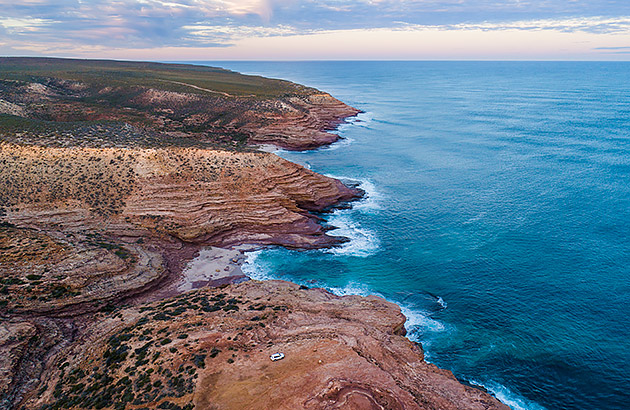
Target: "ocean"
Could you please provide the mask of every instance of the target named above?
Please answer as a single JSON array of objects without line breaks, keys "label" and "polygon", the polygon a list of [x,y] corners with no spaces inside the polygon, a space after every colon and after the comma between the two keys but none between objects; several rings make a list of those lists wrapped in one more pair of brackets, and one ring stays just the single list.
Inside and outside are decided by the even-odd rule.
[{"label": "ocean", "polygon": [[338,210],[326,217],[327,223],[338,228],[330,233],[349,237],[352,241],[335,250],[296,251],[274,248],[251,253],[245,269],[255,278],[276,278],[329,289],[338,294],[377,294],[400,305],[407,316],[408,337],[423,344],[427,360],[453,372],[462,381],[482,386],[514,409],[556,409],[609,410],[630,408],[630,191],[630,64],[607,62],[203,62],[245,73],[285,79],[321,89],[364,112],[338,129],[343,140],[331,146],[308,152],[276,152],[281,156],[318,172],[359,184],[368,196],[349,210]]}]

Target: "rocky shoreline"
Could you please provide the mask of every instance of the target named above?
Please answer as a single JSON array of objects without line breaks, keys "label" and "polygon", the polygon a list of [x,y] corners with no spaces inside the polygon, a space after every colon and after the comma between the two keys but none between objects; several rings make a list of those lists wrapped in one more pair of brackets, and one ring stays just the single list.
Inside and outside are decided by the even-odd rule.
[{"label": "rocky shoreline", "polygon": [[[422,348],[404,337],[404,317],[397,306],[377,297],[336,296],[322,289],[310,289],[283,281],[249,281],[240,268],[250,247],[274,245],[303,249],[337,246],[344,239],[328,235],[317,214],[361,197],[360,191],[271,154],[250,149],[230,150],[197,145],[211,134],[198,131],[171,140],[153,139],[150,128],[123,127],[128,136],[98,134],[101,141],[40,128],[35,131],[4,131],[0,146],[0,318],[0,407],[11,409],[297,409],[507,409],[485,392],[460,384],[451,373],[424,362]],[[168,107],[176,107],[217,132],[215,113],[200,112],[198,107],[223,99],[221,110],[251,108],[243,123],[221,124],[221,132],[237,129],[247,135],[247,144],[271,144],[288,149],[312,149],[338,140],[329,130],[359,111],[322,92],[286,83],[273,83],[271,89],[285,87],[291,93],[258,101],[213,89],[213,96],[185,94],[182,90],[128,89],[96,89],[88,83],[50,78],[38,86],[26,84],[31,100],[19,100],[5,88],[0,107],[12,107],[11,114],[40,116],[52,106],[61,107],[66,121],[83,94],[91,104],[92,93],[133,96],[134,108],[123,117],[132,124],[139,118],[164,126]],[[281,350],[286,357],[273,363],[268,356]],[[109,106],[103,115],[113,115],[121,108]],[[12,118],[22,128],[26,117]],[[128,142],[143,137],[142,144]]]}]

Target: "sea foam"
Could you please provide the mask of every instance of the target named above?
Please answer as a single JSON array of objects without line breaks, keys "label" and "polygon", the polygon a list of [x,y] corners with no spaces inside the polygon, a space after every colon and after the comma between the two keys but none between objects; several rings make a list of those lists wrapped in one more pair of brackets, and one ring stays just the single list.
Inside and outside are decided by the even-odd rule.
[{"label": "sea foam", "polygon": [[357,116],[348,118],[345,123],[340,124],[337,129],[338,133],[343,133],[347,130],[352,127],[356,127],[356,126],[364,128],[369,129],[374,118],[374,114],[371,112],[361,112]]},{"label": "sea foam", "polygon": [[347,184],[356,186],[365,192],[364,197],[359,201],[353,204],[352,209],[335,210],[327,219],[328,224],[337,228],[331,232],[331,235],[348,237],[350,241],[337,248],[332,248],[326,251],[330,254],[363,257],[367,257],[376,253],[380,247],[380,242],[375,231],[363,227],[356,219],[356,213],[371,214],[378,212],[381,208],[381,204],[382,197],[373,183],[367,179],[358,179],[340,176],[330,175],[326,175],[330,177],[338,179]]},{"label": "sea foam", "polygon": [[331,144],[318,148],[318,150],[327,151],[333,151],[351,144],[355,141],[353,138],[345,137],[341,137],[340,139]]},{"label": "sea foam", "polygon": [[272,275],[271,267],[266,264],[260,260],[260,255],[264,250],[259,250],[246,252],[246,258],[241,268],[241,269],[246,275],[252,279],[257,280],[266,280],[275,279]]},{"label": "sea foam", "polygon": [[447,308],[447,304],[444,300],[443,298],[438,296],[436,300],[436,302],[439,304],[442,309],[446,309]]},{"label": "sea foam", "polygon": [[470,381],[471,384],[483,387],[484,388],[495,396],[500,401],[508,406],[513,410],[547,410],[538,404],[528,400],[504,386],[498,383],[491,381],[484,383],[480,383],[476,381]]},{"label": "sea foam", "polygon": [[337,227],[329,233],[335,236],[343,236],[350,240],[339,247],[326,249],[325,252],[337,255],[341,255],[361,257],[367,257],[376,253],[379,249],[380,243],[376,234],[374,231],[364,228],[352,218],[350,214],[345,212],[343,213],[338,211],[329,216],[327,222],[331,225]]},{"label": "sea foam", "polygon": [[364,196],[358,201],[353,204],[352,209],[364,213],[374,213],[377,211],[382,209],[382,204],[384,197],[371,180],[362,178],[356,178],[341,176],[330,174],[325,174],[325,176],[342,181],[344,184],[357,187],[364,192]]}]

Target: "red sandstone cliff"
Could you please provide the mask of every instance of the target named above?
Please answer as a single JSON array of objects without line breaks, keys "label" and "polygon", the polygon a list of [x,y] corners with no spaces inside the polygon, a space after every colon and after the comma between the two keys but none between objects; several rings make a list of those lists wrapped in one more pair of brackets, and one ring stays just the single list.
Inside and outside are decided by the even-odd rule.
[{"label": "red sandstone cliff", "polygon": [[[89,331],[78,329],[75,340],[61,348],[64,354],[50,357],[39,381],[34,381],[31,392],[24,397],[22,408],[92,408],[103,402],[107,408],[150,408],[251,410],[266,409],[428,409],[507,410],[505,406],[484,392],[460,384],[450,373],[424,362],[421,348],[401,335],[405,319],[398,307],[377,297],[335,296],[321,289],[303,289],[294,284],[277,281],[258,282],[253,281],[220,289],[203,289],[155,304],[116,310],[113,315],[101,317],[90,325]],[[37,324],[5,324],[10,332],[32,338],[38,334]],[[284,360],[272,362],[268,356],[277,352],[285,353]],[[20,346],[14,343],[7,360],[19,353]]]}]

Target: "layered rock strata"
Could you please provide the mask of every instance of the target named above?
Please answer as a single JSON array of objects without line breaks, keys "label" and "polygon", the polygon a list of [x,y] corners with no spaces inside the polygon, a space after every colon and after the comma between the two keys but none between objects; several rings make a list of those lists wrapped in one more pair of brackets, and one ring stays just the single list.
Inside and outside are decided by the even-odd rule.
[{"label": "layered rock strata", "polygon": [[312,94],[307,97],[293,97],[280,105],[281,109],[274,112],[267,112],[265,116],[270,123],[262,126],[248,125],[242,128],[251,134],[250,143],[271,144],[288,150],[303,150],[317,148],[335,142],[340,138],[337,134],[329,132],[334,129],[347,118],[357,115],[360,111],[343,103],[326,93]]},{"label": "layered rock strata", "polygon": [[[108,62],[84,60],[0,58],[0,113],[29,120],[22,122],[8,116],[4,122],[14,124],[4,132],[0,121],[0,135],[14,141],[32,141],[59,146],[79,144],[86,147],[121,146],[162,146],[204,144],[232,147],[261,144],[270,144],[292,150],[312,149],[336,141],[340,136],[329,132],[346,118],[356,115],[360,111],[321,91],[286,81],[246,75],[211,67],[150,63]],[[105,138],[97,131],[118,128]]]},{"label": "layered rock strata", "polygon": [[232,152],[177,148],[165,149],[129,149],[49,148],[0,144],[0,186],[4,226],[0,227],[0,243],[4,250],[0,258],[0,267],[6,296],[0,295],[0,309],[61,313],[67,306],[100,301],[104,303],[116,296],[136,293],[170,275],[175,275],[200,246],[226,246],[244,243],[270,244],[301,248],[316,248],[336,245],[344,240],[326,233],[314,212],[322,212],[332,205],[358,197],[360,192],[334,179],[322,176],[271,154],[259,152]]}]

